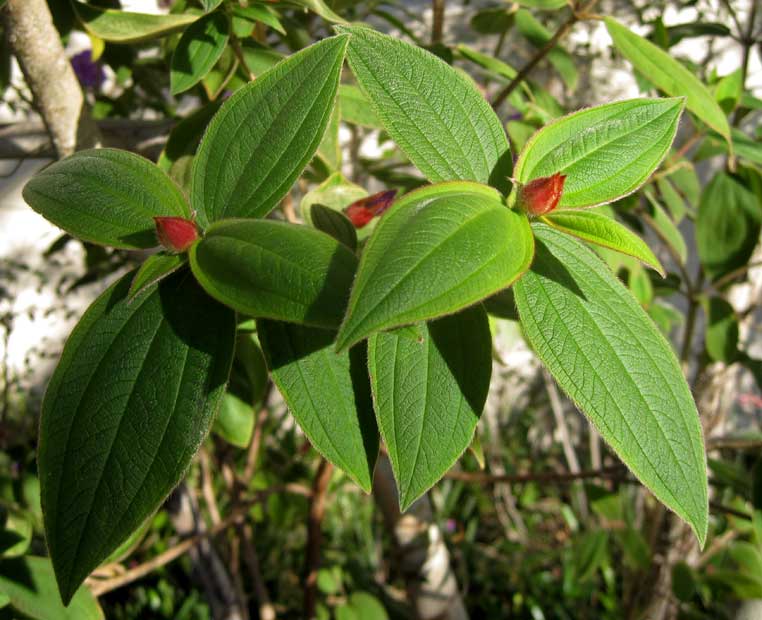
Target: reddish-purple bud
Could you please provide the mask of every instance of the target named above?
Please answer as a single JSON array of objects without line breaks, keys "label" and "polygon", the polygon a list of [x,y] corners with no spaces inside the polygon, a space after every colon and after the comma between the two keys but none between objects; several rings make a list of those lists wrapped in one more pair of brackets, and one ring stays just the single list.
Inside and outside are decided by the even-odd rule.
[{"label": "reddish-purple bud", "polygon": [[199,237],[198,231],[194,222],[185,218],[175,217],[154,217],[158,239],[161,245],[168,250],[175,253],[180,253],[186,251]]},{"label": "reddish-purple bud", "polygon": [[546,214],[555,209],[559,202],[563,191],[566,175],[556,173],[550,176],[538,178],[531,181],[524,185],[520,188],[518,202],[520,207],[528,213],[534,216],[540,216]]},{"label": "reddish-purple bud", "polygon": [[354,202],[344,209],[344,212],[356,228],[361,228],[368,224],[374,217],[379,216],[385,212],[392,204],[398,190],[386,190]]}]

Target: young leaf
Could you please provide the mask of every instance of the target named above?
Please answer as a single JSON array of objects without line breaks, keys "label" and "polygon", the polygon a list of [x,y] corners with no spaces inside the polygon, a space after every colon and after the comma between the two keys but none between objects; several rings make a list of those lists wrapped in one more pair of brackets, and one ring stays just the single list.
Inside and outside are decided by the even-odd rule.
[{"label": "young leaf", "polygon": [[721,297],[714,296],[705,301],[704,307],[706,316],[706,327],[705,344],[708,355],[713,361],[721,361],[729,364],[735,361],[739,355],[738,347],[739,333],[738,319],[732,305]]},{"label": "young leaf", "polygon": [[255,422],[255,414],[251,403],[245,402],[233,394],[227,392],[222,399],[219,411],[215,418],[212,431],[230,444],[243,449],[247,448],[250,442]]},{"label": "young leaf", "polygon": [[399,492],[400,508],[404,511],[447,472],[470,444],[487,397],[492,369],[492,344],[487,314],[480,304],[463,311],[420,326],[421,340],[413,339],[397,330],[375,334],[368,340],[368,365],[378,426],[388,451]]},{"label": "young leaf", "polygon": [[213,224],[201,241],[191,248],[189,255],[192,272],[210,295],[240,312],[254,317],[269,318],[326,328],[336,328],[341,320],[358,261],[351,250],[328,235],[311,228],[270,220],[229,220]]},{"label": "young leaf", "polygon": [[359,346],[340,354],[334,352],[334,331],[312,328],[272,321],[260,321],[256,324],[273,379],[297,422],[312,444],[321,454],[344,471],[366,492],[370,492],[375,464],[378,452],[378,432],[374,418],[366,367],[365,346]]},{"label": "young leaf", "polygon": [[482,182],[504,183],[511,167],[509,146],[500,122],[486,101],[469,80],[431,53],[392,37],[378,33],[364,27],[338,27],[337,31],[351,33],[348,55],[349,63],[374,112],[391,136],[419,170],[432,182],[463,180]]},{"label": "young leaf", "polygon": [[605,24],[616,47],[623,56],[629,60],[638,71],[658,88],[670,96],[687,96],[687,108],[708,125],[713,128],[731,144],[730,129],[726,116],[705,86],[684,66],[659,47],[644,39],[610,17],[605,17]]},{"label": "young leaf", "polygon": [[70,2],[78,18],[89,33],[108,42],[123,44],[140,42],[163,36],[184,28],[198,19],[198,15],[186,14],[148,14],[101,8],[82,3],[76,0]]},{"label": "young leaf", "polygon": [[642,216],[647,220],[650,218],[650,224],[662,240],[673,249],[675,254],[679,259],[682,264],[686,264],[688,250],[682,234],[677,226],[672,219],[661,206],[650,191],[646,190],[645,194],[650,206],[651,214]]},{"label": "young leaf", "polygon": [[750,258],[759,239],[762,219],[762,211],[757,197],[742,184],[739,179],[720,171],[705,188],[699,206],[696,224],[696,241],[698,253],[705,270],[711,278],[716,279],[745,264]]},{"label": "young leaf", "polygon": [[332,10],[324,0],[290,0],[291,3],[302,7],[313,12],[328,22],[335,23],[344,24],[347,22]]},{"label": "young leaf", "polygon": [[187,273],[173,276],[129,304],[127,297],[131,274],[126,275],[97,299],[72,332],[48,386],[41,412],[38,459],[46,539],[62,598],[66,604],[87,575],[155,511],[180,480],[211,425],[230,371],[235,331],[234,313],[210,299]]},{"label": "young leaf", "polygon": [[537,241],[537,252],[532,268],[514,287],[516,301],[526,337],[555,378],[622,460],[656,497],[690,524],[702,546],[706,537],[708,518],[706,459],[698,414],[689,389],[671,347],[638,304],[601,261],[574,239],[544,225],[536,225],[534,230]]},{"label": "young leaf", "polygon": [[133,277],[128,294],[128,298],[130,301],[148,288],[176,271],[181,267],[187,263],[187,256],[184,254],[168,254],[160,253],[149,256],[140,267]]},{"label": "young leaf", "polygon": [[331,115],[348,37],[340,36],[326,39],[293,55],[242,88],[224,103],[210,124],[194,161],[192,177],[191,202],[197,212],[201,226],[228,217],[264,217],[274,208],[289,189],[317,150]]},{"label": "young leaf", "polygon": [[584,240],[634,257],[657,271],[665,278],[666,274],[661,264],[645,242],[639,237],[614,219],[592,211],[567,211],[550,213],[544,219],[546,223],[555,228]]},{"label": "young leaf", "polygon": [[350,221],[344,214],[337,210],[318,204],[313,204],[310,209],[312,223],[315,228],[329,235],[346,246],[354,252],[357,248],[357,235],[354,227]]},{"label": "young leaf", "polygon": [[583,110],[564,117],[539,130],[525,146],[515,166],[514,176],[521,183],[559,173],[567,176],[563,193],[558,208],[579,208],[611,202],[633,192],[645,182],[665,157],[674,138],[683,105],[683,99],[637,99],[613,103]]},{"label": "young leaf", "polygon": [[32,178],[24,187],[23,197],[30,206],[44,217],[70,234],[86,241],[126,249],[150,248],[158,245],[153,216],[190,217],[190,210],[180,190],[165,174],[149,161],[135,154],[115,149],[92,149],[78,152],[47,167]]},{"label": "young leaf", "polygon": [[[41,557],[25,556],[17,558],[0,560],[0,592],[8,597],[10,606],[24,617],[36,620],[104,620],[104,613],[87,587],[82,586],[78,589],[66,607],[62,603],[56,588],[55,579],[50,559]],[[13,618],[14,614],[7,616]]]},{"label": "young leaf", "polygon": [[351,294],[348,310],[336,341],[339,350],[365,338],[373,332],[456,312],[510,285],[528,268],[533,256],[533,238],[526,216],[506,208],[500,201],[498,192],[492,188],[469,182],[455,182],[426,187],[408,194],[399,200],[381,218],[363,253]]},{"label": "young leaf", "polygon": [[203,17],[194,23],[185,30],[173,53],[170,74],[171,94],[176,95],[190,88],[199,82],[214,66],[222,55],[229,37],[229,21],[224,13],[217,11]]}]

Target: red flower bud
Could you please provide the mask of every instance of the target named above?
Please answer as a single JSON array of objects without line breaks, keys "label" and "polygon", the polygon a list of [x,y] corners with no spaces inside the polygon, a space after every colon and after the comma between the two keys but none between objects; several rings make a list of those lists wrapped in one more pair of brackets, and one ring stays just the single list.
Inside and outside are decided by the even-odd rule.
[{"label": "red flower bud", "polygon": [[566,176],[559,173],[556,173],[550,176],[538,178],[531,181],[524,185],[520,188],[518,201],[520,207],[533,216],[538,216],[546,214],[555,209],[559,202],[562,194]]},{"label": "red flower bud", "polygon": [[199,238],[198,231],[194,222],[185,218],[175,217],[154,217],[158,239],[161,245],[168,250],[175,253],[180,253],[185,251]]},{"label": "red flower bud", "polygon": [[356,228],[361,228],[368,224],[373,218],[382,214],[390,207],[394,200],[397,190],[386,190],[354,202],[344,209],[344,212]]}]

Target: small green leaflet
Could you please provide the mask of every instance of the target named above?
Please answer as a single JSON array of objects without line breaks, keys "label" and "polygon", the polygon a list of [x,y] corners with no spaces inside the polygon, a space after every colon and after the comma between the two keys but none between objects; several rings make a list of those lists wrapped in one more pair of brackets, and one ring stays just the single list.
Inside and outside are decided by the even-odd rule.
[{"label": "small green leaflet", "polygon": [[118,248],[138,249],[158,246],[153,216],[167,216],[190,217],[190,210],[181,191],[167,175],[145,158],[125,151],[105,148],[81,151],[49,166],[32,178],[24,187],[23,197],[30,206],[44,217],[70,234],[83,240]]},{"label": "small green leaflet", "polygon": [[420,325],[420,339],[411,338],[397,330],[375,334],[368,340],[368,364],[378,425],[388,451],[399,492],[400,508],[404,511],[447,472],[470,444],[487,397],[492,369],[492,342],[487,315],[482,305],[478,304],[459,313]]},{"label": "small green leaflet", "polygon": [[310,212],[313,226],[317,229],[328,234],[345,245],[353,251],[356,251],[358,242],[356,231],[350,220],[344,214],[339,211],[320,204],[315,204],[310,207]]},{"label": "small green leaflet", "polygon": [[656,497],[691,525],[700,544],[705,543],[708,521],[708,504],[706,459],[700,422],[694,401],[671,347],[635,300],[610,271],[592,252],[570,237],[543,225],[535,225],[533,229],[538,243],[533,268],[514,285],[515,298],[526,337],[554,377],[622,460]]},{"label": "small green leaflet", "polygon": [[370,492],[379,443],[378,432],[373,414],[366,364],[365,344],[339,354],[334,351],[334,331],[312,328],[279,322],[259,320],[257,327],[274,381],[285,400],[292,414],[312,444],[320,453],[350,476],[366,492]]},{"label": "small green leaflet", "polygon": [[246,449],[250,442],[255,422],[255,415],[251,403],[245,402],[233,394],[227,392],[223,398],[212,428],[213,432],[230,444],[242,449]]},{"label": "small green leaflet", "polygon": [[187,263],[187,256],[183,254],[171,254],[160,253],[149,256],[139,268],[132,280],[128,295],[130,301],[148,288],[176,271],[181,267]]},{"label": "small green leaflet", "polygon": [[508,142],[500,122],[485,99],[474,87],[473,82],[429,52],[394,38],[363,27],[337,27],[336,31],[351,33],[348,54],[349,63],[375,114],[393,139],[422,173],[433,183],[454,180],[469,180],[486,183],[504,184],[510,167],[510,154]]},{"label": "small green leaflet", "polygon": [[198,15],[188,14],[148,14],[101,8],[82,3],[75,0],[71,2],[77,16],[88,32],[103,40],[114,43],[127,44],[140,42],[163,36],[184,28],[198,19]]},{"label": "small green leaflet", "polygon": [[256,318],[269,318],[326,328],[336,328],[341,321],[357,264],[357,258],[351,250],[328,235],[310,227],[269,220],[227,220],[215,224],[209,228],[201,241],[190,248],[189,255],[192,272],[211,296],[240,312]]},{"label": "small green leaflet", "polygon": [[325,39],[289,57],[238,91],[224,103],[210,124],[194,160],[192,176],[191,203],[198,213],[199,224],[203,227],[214,221],[229,217],[264,217],[273,209],[288,191],[317,150],[329,121],[333,106],[348,38],[344,35]]},{"label": "small green leaflet", "polygon": [[41,414],[38,454],[42,506],[47,544],[63,601],[68,602],[87,575],[114,551],[159,506],[182,477],[212,423],[230,371],[235,333],[235,313],[209,298],[187,273],[178,273],[129,303],[127,297],[132,274],[123,277],[92,304],[71,334],[46,391]]},{"label": "small green leaflet", "polygon": [[575,211],[552,212],[543,218],[546,223],[555,228],[584,240],[634,257],[657,271],[664,277],[666,274],[662,265],[647,245],[643,240],[613,218],[591,211]]},{"label": "small green leaflet", "polygon": [[666,99],[636,99],[612,103],[583,110],[564,117],[542,128],[527,142],[515,166],[514,177],[521,183],[559,173],[567,176],[558,208],[579,208],[611,202],[633,192],[645,183],[667,154],[674,138],[684,103],[682,98]]},{"label": "small green leaflet", "polygon": [[634,33],[611,17],[605,17],[604,21],[615,46],[633,65],[643,76],[661,90],[672,96],[687,96],[687,108],[708,125],[718,131],[731,145],[730,129],[726,116],[705,86],[686,68],[662,49]]},{"label": "small green leaflet", "polygon": [[176,95],[196,85],[214,66],[221,56],[228,42],[230,20],[221,12],[215,12],[201,18],[186,29],[176,47],[172,56],[170,77],[171,89],[171,94]]},{"label": "small green leaflet", "polygon": [[526,216],[505,207],[495,189],[475,183],[453,182],[429,186],[408,194],[398,201],[380,219],[364,250],[353,286],[348,309],[337,338],[337,348],[341,350],[375,332],[452,313],[471,305],[510,285],[528,268],[533,256],[533,238]]}]

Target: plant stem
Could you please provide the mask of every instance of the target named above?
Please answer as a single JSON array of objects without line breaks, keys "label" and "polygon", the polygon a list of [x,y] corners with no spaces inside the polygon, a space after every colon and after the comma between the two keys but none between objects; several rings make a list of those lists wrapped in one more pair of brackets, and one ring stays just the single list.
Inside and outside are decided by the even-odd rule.
[{"label": "plant stem", "polygon": [[231,46],[238,60],[240,65],[243,68],[250,82],[256,80],[256,76],[248,66],[239,41],[237,37],[233,36],[230,39]]},{"label": "plant stem", "polygon": [[309,620],[315,617],[317,597],[317,575],[320,563],[322,536],[322,530],[321,526],[325,511],[326,492],[333,470],[333,465],[324,458],[321,458],[312,487],[312,497],[310,505],[307,528],[307,545],[305,566],[304,617]]},{"label": "plant stem", "polygon": [[567,20],[563,22],[550,39],[530,60],[518,73],[515,78],[496,95],[491,103],[492,109],[497,109],[519,85],[523,82],[538,63],[547,55],[578,21],[585,18],[586,14],[591,10],[597,2],[597,0],[591,0],[586,5],[579,10],[574,10]]},{"label": "plant stem", "polygon": [[432,0],[432,19],[431,42],[432,46],[441,43],[443,37],[445,8],[445,0]]}]

